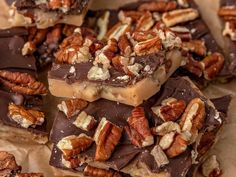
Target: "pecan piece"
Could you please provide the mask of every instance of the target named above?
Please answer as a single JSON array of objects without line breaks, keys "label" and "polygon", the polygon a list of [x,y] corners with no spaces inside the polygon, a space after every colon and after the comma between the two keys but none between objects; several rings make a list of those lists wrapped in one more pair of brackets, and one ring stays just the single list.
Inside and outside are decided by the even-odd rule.
[{"label": "pecan piece", "polygon": [[83,43],[83,38],[81,34],[79,33],[73,33],[75,34],[71,35],[63,40],[63,41],[60,45],[61,50],[63,48],[65,48],[69,46],[74,45],[81,46]]},{"label": "pecan piece", "polygon": [[203,70],[204,78],[208,80],[212,80],[220,71],[222,68],[224,64],[224,58],[222,54],[216,52],[204,58],[200,63],[202,64],[203,68]]},{"label": "pecan piece", "polygon": [[118,15],[119,20],[124,24],[131,24],[132,22],[136,22],[140,19],[143,14],[143,12],[135,11],[125,11],[121,10]]},{"label": "pecan piece", "polygon": [[225,7],[221,7],[218,12],[218,15],[225,18],[225,16],[227,20],[227,17],[236,17],[236,6],[223,6]]},{"label": "pecan piece", "polygon": [[137,107],[132,110],[132,115],[127,119],[129,126],[125,126],[126,133],[127,133],[133,145],[140,147],[144,147],[152,145],[154,143],[154,139],[151,133],[151,132],[147,118],[145,117],[145,113],[143,108],[141,107]]},{"label": "pecan piece", "polygon": [[205,103],[199,98],[194,98],[194,99],[190,101],[190,102],[187,106],[185,111],[181,118],[180,125],[181,128],[183,132],[190,133],[191,137],[191,141],[190,143],[194,142],[196,138],[198,135],[198,131],[202,128],[204,120],[206,115],[205,108]]},{"label": "pecan piece", "polygon": [[205,42],[201,40],[192,40],[188,42],[183,42],[183,49],[187,51],[189,51],[195,53],[200,56],[205,56],[207,51],[205,44]]},{"label": "pecan piece", "polygon": [[74,31],[76,28],[76,26],[68,25],[64,25],[62,32],[66,37],[68,37],[72,35],[73,35]]},{"label": "pecan piece", "polygon": [[121,137],[123,129],[113,124],[104,118],[102,118],[96,130],[94,137],[97,147],[96,146],[95,160],[100,161],[105,161],[109,159],[113,152]]},{"label": "pecan piece", "polygon": [[48,33],[47,32],[46,43],[49,45],[53,45],[57,46],[61,38],[62,34],[62,26],[59,24],[58,24],[54,26],[52,30]]},{"label": "pecan piece", "polygon": [[181,132],[179,124],[171,121],[167,121],[169,122],[165,122],[158,126],[152,128],[152,132],[154,135],[158,135],[163,136],[168,133],[173,132],[181,133],[179,132]]},{"label": "pecan piece", "polygon": [[173,26],[177,24],[186,22],[194,20],[199,16],[199,14],[197,10],[192,8],[188,8],[186,9],[179,9],[167,12],[163,14],[162,19],[166,26],[168,27]]},{"label": "pecan piece", "polygon": [[171,27],[170,30],[176,34],[174,35],[176,35],[181,38],[182,41],[190,41],[192,39],[192,35],[189,29],[185,27],[181,26],[174,26],[176,27]]},{"label": "pecan piece", "polygon": [[169,161],[165,153],[161,148],[159,145],[155,145],[153,149],[151,151],[151,156],[152,154],[159,168],[160,167],[161,167],[168,164],[169,162]]},{"label": "pecan piece", "polygon": [[220,177],[222,174],[222,170],[220,169],[220,165],[218,161],[217,162],[217,158],[216,155],[212,155],[206,159],[203,163],[201,167],[202,174],[206,177]]},{"label": "pecan piece", "polygon": [[177,0],[179,6],[180,4],[181,7],[185,7],[185,8],[189,7],[189,5],[188,0]]},{"label": "pecan piece", "polygon": [[234,21],[230,21],[225,23],[225,27],[223,31],[223,35],[225,36],[229,36],[232,41],[236,41],[236,22]]},{"label": "pecan piece", "polygon": [[120,36],[121,36],[127,32],[129,31],[130,27],[128,24],[123,24],[120,22],[119,22],[115,25],[107,32],[106,37],[107,39],[111,39],[113,38],[117,40],[119,40]]},{"label": "pecan piece", "polygon": [[78,112],[87,107],[88,103],[87,101],[80,99],[70,99],[63,101],[57,106],[59,110],[63,112],[67,117],[68,118],[70,118],[78,113]]},{"label": "pecan piece", "polygon": [[0,176],[8,177],[9,176],[15,176],[15,174],[21,171],[21,166],[18,166],[16,162],[15,157],[11,154],[7,152],[3,151],[0,151]]},{"label": "pecan piece", "polygon": [[157,33],[151,30],[147,31],[134,31],[132,35],[132,37],[135,41],[139,42],[148,40],[153,38],[157,36]]},{"label": "pecan piece", "polygon": [[18,174],[14,177],[44,177],[43,173],[19,173],[21,174]]},{"label": "pecan piece", "polygon": [[183,134],[180,134],[176,135],[172,144],[166,151],[166,153],[168,156],[168,157],[172,158],[177,156],[183,153],[187,149],[188,143],[188,138]]},{"label": "pecan piece", "polygon": [[140,42],[137,43],[134,47],[134,52],[139,56],[146,55],[159,52],[161,50],[162,46],[162,42],[159,36],[155,36],[157,37]]},{"label": "pecan piece", "polygon": [[178,4],[174,1],[164,2],[166,1],[160,1],[156,2],[150,2],[141,4],[138,8],[139,11],[149,11],[160,12],[164,12],[176,9],[177,5]]},{"label": "pecan piece", "polygon": [[150,29],[151,29],[151,28],[154,24],[154,20],[151,13],[147,11],[148,12],[144,12],[144,13],[137,22],[135,29],[135,31],[146,31]]},{"label": "pecan piece", "polygon": [[30,74],[17,72],[13,72],[4,70],[0,70],[0,82],[6,87],[15,92],[23,94],[32,95],[42,95],[47,94],[47,90],[44,84],[40,82],[36,81],[36,79],[32,76]]},{"label": "pecan piece", "polygon": [[90,137],[84,134],[80,134],[79,136],[72,135],[65,137],[62,139],[57,143],[57,147],[63,152],[64,157],[68,158],[71,157],[75,156],[79,154],[89,148],[93,143],[93,139]]},{"label": "pecan piece", "polygon": [[166,134],[160,138],[159,145],[163,150],[165,150],[169,148],[170,148],[170,147],[174,141],[175,139],[174,140],[176,133],[177,132],[170,132]]},{"label": "pecan piece", "polygon": [[127,39],[127,35],[123,35],[119,38],[118,42],[118,46],[121,52],[121,56],[122,55],[126,57],[129,57],[131,55],[132,51],[131,45],[128,38]]},{"label": "pecan piece", "polygon": [[97,25],[99,29],[99,33],[97,37],[98,40],[102,40],[105,36],[107,32],[108,28],[110,13],[111,12],[107,11],[103,14],[104,15],[100,17],[97,21]]},{"label": "pecan piece", "polygon": [[87,165],[84,170],[83,174],[86,176],[95,177],[122,177],[122,175],[115,171],[111,170],[107,170],[94,167],[93,167],[89,165]]},{"label": "pecan piece", "polygon": [[87,75],[87,78],[90,80],[106,80],[110,78],[110,74],[108,69],[106,68],[102,68],[97,66],[93,66],[89,71]]},{"label": "pecan piece", "polygon": [[75,126],[85,131],[88,131],[92,129],[96,126],[97,122],[94,118],[94,117],[87,114],[86,112],[82,111],[77,117],[75,121],[73,123]]},{"label": "pecan piece", "polygon": [[185,109],[186,105],[185,101],[181,100],[178,100],[174,98],[169,98],[164,100],[163,100],[161,104],[162,104],[161,106],[151,107],[152,111],[163,120],[166,121],[175,121],[181,116]]},{"label": "pecan piece", "polygon": [[188,57],[186,65],[183,67],[186,69],[191,73],[199,77],[201,77],[203,73],[204,68],[202,64],[198,61],[194,60],[192,57]]},{"label": "pecan piece", "polygon": [[8,113],[10,118],[20,125],[25,128],[31,127],[35,127],[37,125],[42,125],[44,121],[44,118],[45,116],[43,112],[38,111],[30,109],[25,109],[24,107],[16,105],[12,103],[8,105]]}]

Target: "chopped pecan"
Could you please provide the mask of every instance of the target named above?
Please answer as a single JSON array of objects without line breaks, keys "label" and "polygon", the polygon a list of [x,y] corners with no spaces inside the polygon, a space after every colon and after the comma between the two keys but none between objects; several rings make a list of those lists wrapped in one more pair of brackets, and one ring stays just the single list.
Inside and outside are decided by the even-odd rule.
[{"label": "chopped pecan", "polygon": [[97,66],[93,66],[89,71],[87,75],[87,78],[90,80],[106,80],[110,78],[110,74],[108,69],[106,68],[102,68]]},{"label": "chopped pecan", "polygon": [[192,40],[188,42],[183,42],[183,49],[191,52],[195,53],[200,56],[205,56],[207,51],[205,44],[205,42],[201,40]]},{"label": "chopped pecan", "polygon": [[166,121],[175,121],[181,116],[185,109],[186,105],[185,101],[181,100],[178,100],[174,98],[169,98],[164,100],[163,100],[161,104],[162,104],[161,106],[151,107],[152,111],[163,120]]},{"label": "chopped pecan", "polygon": [[107,32],[108,28],[110,13],[109,11],[106,11],[103,16],[100,17],[97,21],[97,25],[99,29],[99,33],[97,37],[98,40],[102,40],[105,36]]},{"label": "chopped pecan", "polygon": [[59,42],[62,36],[62,26],[59,24],[58,24],[54,26],[52,30],[48,33],[47,32],[46,42],[48,45],[53,44],[53,45],[57,45]]},{"label": "chopped pecan", "polygon": [[22,106],[14,105],[16,104],[10,103],[8,107],[8,113],[10,118],[20,125],[25,128],[31,127],[35,127],[37,125],[42,125],[44,121],[44,117],[45,117],[44,113],[36,110],[31,109],[27,109]]},{"label": "chopped pecan", "polygon": [[127,74],[131,76],[139,76],[140,72],[143,67],[142,65],[138,63],[134,63],[133,65],[128,65],[127,68]]},{"label": "chopped pecan", "polygon": [[62,49],[72,45],[81,46],[82,46],[83,42],[83,38],[81,34],[79,33],[73,33],[75,34],[71,35],[63,40],[64,41],[60,44],[60,48]]},{"label": "chopped pecan", "polygon": [[180,134],[176,135],[172,144],[166,151],[166,153],[168,156],[168,157],[172,158],[177,156],[183,153],[187,149],[188,143],[188,138],[183,134]]},{"label": "chopped pecan", "polygon": [[217,158],[216,155],[212,155],[208,157],[203,163],[201,167],[202,174],[206,177],[220,177],[222,174],[222,170],[220,169],[220,165],[218,161],[217,162]]},{"label": "chopped pecan", "polygon": [[135,41],[139,42],[148,40],[153,38],[157,36],[157,33],[153,32],[155,31],[150,30],[148,31],[135,31],[133,32],[132,37]]},{"label": "chopped pecan", "polygon": [[76,120],[73,123],[75,126],[83,130],[88,131],[92,129],[96,126],[97,122],[94,118],[94,117],[87,114],[87,113],[83,111],[77,116]]},{"label": "chopped pecan", "polygon": [[118,42],[118,46],[121,52],[121,56],[122,55],[126,57],[129,57],[131,55],[132,51],[131,45],[129,39],[128,40],[127,35],[123,35],[119,38]]},{"label": "chopped pecan", "polygon": [[64,166],[68,168],[73,168],[71,169],[79,167],[85,163],[86,162],[82,162],[79,156],[80,155],[77,155],[73,157],[67,157],[63,155],[62,154],[61,160],[62,158],[61,162]]},{"label": "chopped pecan", "polygon": [[16,162],[15,157],[11,154],[7,152],[3,151],[0,151],[0,176],[8,177],[9,176],[15,176],[15,174],[20,172],[21,170],[21,166],[18,166]]},{"label": "chopped pecan", "polygon": [[133,64],[132,62],[131,64],[130,58],[121,56],[116,56],[111,60],[112,62],[112,64],[115,69],[119,71],[121,71],[129,75],[129,76],[133,76],[133,73],[129,71],[128,66]]},{"label": "chopped pecan", "polygon": [[134,47],[134,51],[138,56],[147,55],[152,53],[156,53],[160,51],[162,47],[162,42],[159,36],[156,36],[156,37],[140,42],[137,43]]},{"label": "chopped pecan", "polygon": [[168,27],[173,26],[177,24],[186,22],[194,20],[199,16],[199,14],[197,10],[192,8],[188,8],[186,9],[179,9],[167,12],[163,14],[162,19],[166,26]]},{"label": "chopped pecan", "polygon": [[161,148],[159,145],[155,145],[153,149],[151,151],[151,156],[152,154],[159,168],[160,167],[161,167],[168,164],[169,162],[169,161],[165,153]]},{"label": "chopped pecan", "polygon": [[62,0],[64,1],[58,0],[50,0],[48,4],[49,7],[54,10],[60,10],[65,13],[66,12],[68,12],[71,6],[74,4],[75,0]]},{"label": "chopped pecan", "polygon": [[135,11],[125,11],[121,10],[118,15],[119,20],[124,24],[131,24],[132,22],[136,22],[140,19],[143,14],[143,12]]},{"label": "chopped pecan", "polygon": [[32,76],[30,74],[17,72],[13,72],[4,70],[0,70],[0,82],[6,87],[15,92],[23,94],[32,95],[42,95],[47,94],[47,90],[44,84],[40,82],[39,82]]},{"label": "chopped pecan", "polygon": [[185,8],[189,7],[189,5],[188,0],[177,0],[179,6],[180,4],[181,7],[185,7]]},{"label": "chopped pecan", "polygon": [[130,26],[127,24],[123,24],[120,22],[119,22],[115,25],[107,32],[106,37],[107,39],[111,39],[113,38],[117,40],[119,40],[120,36],[121,36],[127,32],[129,31]]},{"label": "chopped pecan", "polygon": [[43,173],[19,173],[21,174],[18,174],[14,177],[44,177]]},{"label": "chopped pecan", "polygon": [[138,8],[138,10],[143,11],[151,11],[160,12],[164,12],[176,9],[177,5],[178,4],[174,1],[168,1],[170,2],[162,1],[159,1],[155,2],[150,2],[141,4]]},{"label": "chopped pecan", "polygon": [[87,101],[80,99],[69,99],[64,101],[63,101],[57,106],[59,110],[63,112],[67,117],[68,118],[70,118],[75,115],[80,111],[86,107],[87,107],[88,103]]},{"label": "chopped pecan", "polygon": [[181,118],[180,125],[181,128],[183,132],[185,132],[190,133],[191,137],[191,143],[195,141],[197,136],[198,136],[198,131],[202,128],[204,120],[206,115],[205,108],[205,103],[199,98],[194,98],[194,99],[190,101],[190,102],[187,106],[185,111]]},{"label": "chopped pecan", "polygon": [[122,175],[115,171],[111,170],[107,170],[94,167],[93,167],[89,165],[87,165],[84,170],[83,174],[86,176],[95,177],[122,177]]},{"label": "chopped pecan", "polygon": [[144,13],[137,22],[135,29],[135,31],[146,31],[150,29],[151,29],[151,28],[154,24],[154,20],[151,13],[148,11],[146,12],[144,12]]},{"label": "chopped pecan", "polygon": [[[226,19],[224,20],[228,20],[227,21],[231,19],[232,21],[232,19],[236,19],[236,10],[236,6],[223,6],[225,7],[221,7],[218,12],[218,15],[224,18]],[[233,18],[234,16],[235,18]]]},{"label": "chopped pecan", "polygon": [[232,41],[236,41],[236,20],[234,21],[230,21],[225,23],[225,27],[223,31],[223,35],[225,36],[229,36]]},{"label": "chopped pecan", "polygon": [[104,118],[102,118],[96,130],[94,137],[97,147],[96,146],[95,160],[100,161],[105,161],[109,159],[113,152],[121,137],[123,129],[113,124]]},{"label": "chopped pecan", "polygon": [[224,58],[222,54],[216,52],[204,58],[200,63],[202,64],[203,68],[203,70],[204,78],[208,80],[212,80],[220,71],[222,68],[224,64]]},{"label": "chopped pecan", "polygon": [[144,147],[152,145],[154,143],[154,139],[151,133],[151,132],[147,118],[145,117],[145,113],[143,108],[141,107],[137,107],[132,110],[132,115],[127,119],[129,126],[125,126],[125,129],[129,137],[131,142],[136,146],[140,147]]},{"label": "chopped pecan", "polygon": [[192,57],[188,57],[187,60],[187,62],[185,66],[183,67],[186,69],[191,73],[199,77],[201,77],[203,73],[204,68],[202,64],[198,61],[194,60]]},{"label": "chopped pecan", "polygon": [[177,26],[175,27],[171,27],[170,30],[175,33],[178,37],[180,37],[182,41],[189,41],[193,38],[192,37],[190,30],[188,28],[181,26]]},{"label": "chopped pecan", "polygon": [[159,145],[163,150],[165,150],[169,148],[170,148],[170,147],[174,141],[175,139],[176,132],[170,132],[166,134],[160,138]]},{"label": "chopped pecan", "polygon": [[171,121],[167,121],[169,122],[165,122],[158,126],[154,127],[151,129],[153,134],[156,135],[164,136],[166,134],[171,132],[175,132],[179,133],[181,132],[179,124]]},{"label": "chopped pecan", "polygon": [[76,26],[68,25],[64,25],[62,32],[66,37],[73,35],[74,31],[76,28]]},{"label": "chopped pecan", "polygon": [[48,30],[49,29],[38,29],[33,38],[31,35],[30,38],[32,40],[30,40],[24,44],[23,48],[22,49],[22,55],[24,55],[33,54],[37,48],[37,45],[41,43],[45,40]]},{"label": "chopped pecan", "polygon": [[64,157],[68,157],[67,158],[75,156],[79,154],[89,148],[93,143],[93,139],[90,137],[84,134],[80,134],[79,136],[72,135],[65,137],[62,139],[57,143],[57,147],[63,152]]}]

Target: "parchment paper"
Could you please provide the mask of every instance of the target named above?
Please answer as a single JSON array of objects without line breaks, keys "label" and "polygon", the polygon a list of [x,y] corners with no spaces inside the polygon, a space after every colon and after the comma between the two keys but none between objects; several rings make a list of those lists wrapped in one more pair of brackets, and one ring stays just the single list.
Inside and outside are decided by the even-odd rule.
[{"label": "parchment paper", "polygon": [[[236,80],[234,80],[227,84],[211,84],[208,88],[204,90],[205,95],[210,98],[214,98],[228,94],[232,95],[233,99],[229,109],[228,121],[224,127],[220,136],[219,140],[215,146],[210,152],[210,154],[216,154],[221,165],[223,172],[223,177],[235,177],[236,175],[236,118]],[[76,174],[61,170],[56,169],[48,165],[49,160],[50,156],[50,147],[53,146],[49,143],[46,145],[39,145],[16,143],[3,140],[0,140],[0,150],[7,151],[15,155],[17,161],[19,165],[23,166],[23,172],[40,172],[44,173],[45,177],[60,176],[78,176]],[[206,19],[208,24],[217,40],[222,47],[226,47],[223,37],[221,35],[221,31],[220,20],[217,18],[216,11],[218,8],[218,0],[196,0],[200,8],[203,13],[203,17]],[[118,7],[121,3],[125,3],[121,0],[112,0],[112,5],[110,1],[104,0],[96,0],[92,7],[94,9],[106,8],[110,7],[114,8]],[[53,118],[55,111],[55,105],[56,107],[55,99],[50,95],[47,99],[47,103],[54,103],[46,106],[50,106],[50,110],[47,111],[50,112],[47,118],[49,121],[49,125],[53,122]],[[6,18],[6,9],[3,8],[3,0],[0,0],[0,28],[8,25]],[[134,2],[137,0],[127,0],[124,2]],[[202,177],[199,173],[196,177]]]}]

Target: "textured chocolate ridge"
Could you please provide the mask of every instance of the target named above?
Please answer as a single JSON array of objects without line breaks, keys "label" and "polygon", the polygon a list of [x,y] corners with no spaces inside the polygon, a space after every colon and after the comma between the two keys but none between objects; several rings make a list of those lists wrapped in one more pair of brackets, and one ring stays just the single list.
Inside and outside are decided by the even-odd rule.
[{"label": "textured chocolate ridge", "polygon": [[[115,151],[110,159],[105,163],[109,164],[111,168],[120,170],[123,166],[127,166],[122,163],[129,163],[132,161],[136,161],[138,160],[144,162],[152,172],[157,172],[165,170],[169,171],[173,175],[177,177],[182,175],[180,174],[187,172],[191,165],[191,147],[189,147],[187,151],[181,155],[174,158],[170,159],[170,164],[160,169],[150,155],[149,151],[153,146],[147,148],[139,149],[132,145],[127,136],[124,132],[119,145],[117,146]],[[152,127],[161,124],[162,120],[154,115],[149,108],[156,104],[159,105],[163,99],[170,97],[174,97],[178,99],[182,99],[186,101],[186,103],[190,102],[193,98],[200,97],[206,104],[206,114],[207,116],[205,120],[204,127],[201,131],[204,132],[211,126],[219,128],[221,124],[214,118],[216,114],[216,110],[207,103],[207,99],[199,93],[199,90],[193,89],[188,81],[184,79],[179,77],[180,78],[170,78],[167,82],[162,88],[160,92],[151,98],[143,104],[151,128]],[[126,124],[126,120],[129,116],[133,107],[102,99],[100,100],[90,103],[88,107],[82,110],[93,116],[99,121],[102,117],[106,117],[109,120],[117,125],[122,126]],[[60,139],[69,135],[78,135],[81,133],[85,133],[91,136],[94,134],[94,131],[86,132],[83,131],[74,126],[72,123],[75,119],[75,116],[69,121],[62,112],[59,112],[54,122],[51,132],[51,141],[56,144]],[[66,169],[61,162],[61,151],[54,146],[51,157],[50,165],[60,168]],[[90,157],[94,157],[95,149],[95,143],[91,148],[86,151],[82,153]],[[82,168],[74,169],[75,171],[79,171],[83,170],[83,166]],[[136,156],[134,160],[132,156]]]}]

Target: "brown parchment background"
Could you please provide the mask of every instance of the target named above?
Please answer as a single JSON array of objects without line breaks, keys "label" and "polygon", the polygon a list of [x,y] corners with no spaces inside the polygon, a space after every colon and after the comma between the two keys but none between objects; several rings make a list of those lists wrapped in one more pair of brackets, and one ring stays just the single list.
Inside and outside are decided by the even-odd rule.
[{"label": "brown parchment background", "polygon": [[[209,98],[213,98],[221,96],[228,94],[232,95],[233,99],[230,106],[228,117],[228,121],[224,127],[220,136],[218,142],[215,146],[210,152],[210,154],[216,154],[221,165],[223,172],[223,177],[236,177],[236,80],[234,80],[227,84],[211,84],[204,92]],[[45,177],[62,176],[78,176],[78,175],[65,171],[59,170],[49,166],[48,164],[50,156],[50,150],[51,144],[43,145],[27,144],[12,142],[4,140],[0,140],[0,151],[7,151],[15,155],[17,161],[19,165],[23,166],[23,172],[40,172],[44,173]],[[199,6],[203,16],[207,22],[213,33],[217,41],[222,47],[227,48],[227,43],[225,39],[221,35],[221,30],[220,21],[217,17],[216,12],[218,8],[219,0],[195,0]],[[125,0],[127,1],[119,0],[94,0],[91,9],[109,8],[115,8],[123,3],[134,2],[138,0]],[[10,27],[6,19],[7,15],[7,9],[5,5],[3,0],[0,0],[0,28]],[[56,105],[54,97],[48,97],[47,103],[50,103],[50,110],[47,111],[50,112],[48,117],[49,123],[52,123]],[[199,173],[196,177],[202,177]]]}]

